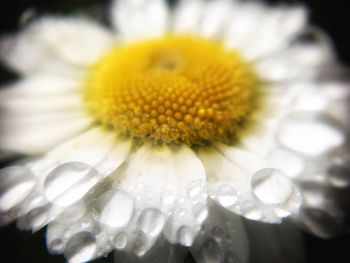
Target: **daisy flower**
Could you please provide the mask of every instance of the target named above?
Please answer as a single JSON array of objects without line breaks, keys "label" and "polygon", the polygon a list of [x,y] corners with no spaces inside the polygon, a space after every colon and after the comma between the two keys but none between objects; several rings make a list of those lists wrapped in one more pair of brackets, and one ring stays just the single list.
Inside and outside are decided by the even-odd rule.
[{"label": "daisy flower", "polygon": [[[36,231],[47,226],[47,247],[51,253],[64,254],[69,262],[85,262],[117,250],[116,258],[125,262],[182,262],[187,246],[197,262],[248,262],[257,249],[268,248],[281,241],[281,237],[268,230],[271,224],[280,224],[284,218],[290,218],[318,236],[327,237],[341,231],[345,215],[335,190],[349,186],[349,127],[347,99],[349,95],[348,85],[331,73],[339,69],[329,40],[321,31],[307,23],[307,11],[300,5],[269,6],[261,2],[218,0],[182,0],[170,8],[164,0],[120,0],[111,2],[110,12],[111,29],[85,16],[46,16],[31,22],[20,33],[4,37],[1,42],[1,60],[21,75],[21,79],[4,87],[0,91],[1,122],[0,147],[4,153],[20,153],[26,157],[1,170],[0,207],[2,224],[16,219],[20,228]],[[253,234],[271,238],[273,244],[259,244]],[[286,242],[296,242],[295,231],[283,232]],[[248,229],[242,222],[243,218],[258,222]]]}]

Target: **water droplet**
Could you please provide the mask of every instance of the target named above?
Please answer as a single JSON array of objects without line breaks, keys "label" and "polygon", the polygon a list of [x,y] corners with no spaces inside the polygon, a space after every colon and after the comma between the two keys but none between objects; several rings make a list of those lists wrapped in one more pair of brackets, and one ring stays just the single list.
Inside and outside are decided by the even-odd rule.
[{"label": "water droplet", "polygon": [[88,220],[83,220],[81,223],[81,227],[83,228],[87,228],[91,226],[91,222]]},{"label": "water droplet", "polygon": [[244,214],[244,218],[245,217],[252,220],[260,220],[262,217],[261,211],[257,209],[253,209],[249,211]]},{"label": "water droplet", "polygon": [[138,236],[138,237],[135,241],[134,247],[133,248],[134,252],[137,256],[142,257],[147,252],[148,248],[148,247],[145,242],[146,242],[142,236]]},{"label": "water droplet", "polygon": [[49,247],[53,254],[54,253],[58,253],[62,252],[63,247],[63,243],[61,239],[56,239],[52,241],[49,245]]},{"label": "water droplet", "polygon": [[36,184],[36,180],[34,176],[26,168],[18,166],[11,166],[0,170],[0,211],[6,212],[22,202],[31,193],[34,188]]},{"label": "water droplet", "polygon": [[87,261],[91,260],[94,256],[96,251],[96,242],[94,236],[89,232],[81,232],[76,234],[67,242],[66,247],[64,253],[66,257],[70,263],[78,263]]},{"label": "water droplet", "polygon": [[184,209],[180,208],[178,211],[178,216],[180,217],[184,217],[186,215],[186,211]]},{"label": "water droplet", "polygon": [[257,198],[262,202],[266,204],[275,205],[282,204],[288,201],[288,200],[292,195],[294,191],[293,185],[290,179],[285,176],[279,170],[267,168],[259,171],[252,177],[251,184],[252,189]]},{"label": "water droplet", "polygon": [[162,231],[165,224],[165,218],[163,214],[157,209],[153,208],[149,208],[145,210],[144,210],[140,216],[138,220],[138,223],[141,230],[146,234],[150,236],[155,236],[159,235],[161,231]]},{"label": "water droplet", "polygon": [[177,232],[177,238],[179,243],[184,246],[191,246],[194,239],[194,234],[190,227],[184,225],[180,227]]},{"label": "water droplet", "polygon": [[128,238],[126,233],[122,232],[122,233],[117,234],[114,239],[114,247],[117,249],[121,250],[126,248],[128,242]]},{"label": "water droplet", "polygon": [[345,133],[339,128],[329,119],[321,115],[301,113],[299,114],[294,114],[287,117],[282,123],[278,132],[278,140],[286,147],[303,154],[312,155],[318,155],[343,144],[345,140]]},{"label": "water droplet", "polygon": [[189,186],[188,191],[188,195],[192,198],[196,197],[201,194],[201,193],[203,190],[205,185],[203,181],[201,180],[194,180]]},{"label": "water droplet", "polygon": [[206,240],[200,250],[200,256],[202,260],[202,262],[209,263],[216,263],[222,261],[219,259],[221,259],[219,246],[217,244],[214,240],[208,239],[210,240]]},{"label": "water droplet", "polygon": [[228,185],[223,185],[222,187],[221,185],[217,192],[217,199],[222,206],[227,207],[232,206],[237,200],[236,192],[234,188],[232,186]]},{"label": "water droplet", "polygon": [[132,197],[127,193],[118,189],[102,206],[102,210],[98,221],[103,224],[107,225],[111,227],[123,227],[127,225],[131,219],[134,211],[134,201]]},{"label": "water droplet", "polygon": [[194,216],[196,219],[197,223],[201,224],[207,217],[208,215],[208,210],[206,206],[207,205],[199,204],[201,203],[197,204],[193,207],[193,212]]},{"label": "water droplet", "polygon": [[51,171],[47,177],[44,184],[44,188],[47,199],[60,206],[66,207],[71,205],[78,201],[97,183],[98,175],[97,171],[89,166],[83,163],[77,162],[70,162],[61,165]]},{"label": "water droplet", "polygon": [[173,194],[169,192],[165,192],[161,197],[161,201],[164,206],[172,206],[175,202],[176,198],[175,198],[174,194]]},{"label": "water droplet", "polygon": [[210,231],[211,236],[218,242],[221,242],[223,240],[224,236],[224,231],[221,227],[217,226],[213,226]]}]

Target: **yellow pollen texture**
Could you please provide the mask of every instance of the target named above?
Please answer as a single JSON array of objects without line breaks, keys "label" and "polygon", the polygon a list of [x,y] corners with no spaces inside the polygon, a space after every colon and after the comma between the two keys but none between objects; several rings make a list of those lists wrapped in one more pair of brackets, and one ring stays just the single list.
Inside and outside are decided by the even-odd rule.
[{"label": "yellow pollen texture", "polygon": [[255,109],[259,90],[258,80],[247,63],[236,53],[225,49],[222,44],[201,38],[182,35],[172,35],[157,39],[146,40],[134,43],[117,46],[98,61],[89,72],[83,87],[84,101],[88,112],[95,118],[97,122],[121,134],[130,136],[144,141],[149,140],[159,143],[185,143],[191,146],[215,141],[224,142],[231,142],[248,122],[251,114]]}]

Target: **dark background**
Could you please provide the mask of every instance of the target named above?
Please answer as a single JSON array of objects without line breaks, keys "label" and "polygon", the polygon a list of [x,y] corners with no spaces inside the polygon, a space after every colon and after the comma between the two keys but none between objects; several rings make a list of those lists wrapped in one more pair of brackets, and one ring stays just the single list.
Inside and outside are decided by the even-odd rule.
[{"label": "dark background", "polygon": [[[348,6],[346,0],[307,0],[301,1],[275,0],[271,0],[272,3],[280,3],[301,2],[308,6],[310,11],[310,18],[312,23],[317,25],[327,32],[332,39],[340,62],[346,66],[350,65],[350,15]],[[53,256],[48,253],[45,246],[45,231],[42,230],[34,234],[18,230],[14,224],[0,228],[0,261],[3,262],[29,263],[34,262],[38,263],[45,262],[61,263],[66,261],[62,256]],[[96,3],[107,3],[107,0],[6,0],[2,0],[0,6],[0,36],[5,33],[15,32],[18,28],[20,19],[24,11],[30,9],[35,10],[37,14],[50,13],[69,13],[78,10],[82,7],[94,7]],[[304,232],[304,237],[308,263],[313,263],[334,262],[341,263],[350,262],[350,234],[345,234],[335,238],[326,240],[320,239]],[[6,79],[10,79],[14,76],[4,68],[0,67],[0,80],[2,84]],[[105,258],[93,262],[111,262],[112,256]]]}]

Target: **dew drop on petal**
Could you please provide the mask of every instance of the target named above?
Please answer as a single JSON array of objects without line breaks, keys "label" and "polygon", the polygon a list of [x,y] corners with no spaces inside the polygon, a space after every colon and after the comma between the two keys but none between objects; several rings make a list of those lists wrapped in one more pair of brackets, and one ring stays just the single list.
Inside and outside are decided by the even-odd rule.
[{"label": "dew drop on petal", "polygon": [[127,193],[123,191],[119,190],[115,192],[105,204],[103,204],[102,210],[98,221],[103,224],[107,225],[111,227],[123,227],[127,225],[131,219],[134,211],[134,199]]},{"label": "dew drop on petal", "polygon": [[145,210],[144,210],[140,216],[138,220],[138,223],[141,230],[147,235],[151,236],[155,236],[159,235],[161,231],[162,231],[165,224],[165,216],[157,209],[153,208],[149,208]]},{"label": "dew drop on petal", "polygon": [[188,191],[188,195],[192,198],[196,197],[202,193],[204,186],[204,182],[201,180],[194,180],[189,186]]},{"label": "dew drop on petal", "polygon": [[185,209],[180,208],[178,211],[178,215],[179,217],[183,217],[187,214],[186,213]]},{"label": "dew drop on petal", "polygon": [[18,166],[11,166],[0,170],[0,210],[4,212],[11,209],[20,203],[31,193],[34,188],[36,184],[36,179],[26,168]]},{"label": "dew drop on petal", "polygon": [[133,249],[134,252],[137,256],[142,257],[148,250],[150,248],[149,245],[147,245],[145,238],[141,235],[136,238],[135,243]]},{"label": "dew drop on petal", "polygon": [[217,199],[222,206],[227,207],[228,207],[234,204],[237,200],[236,190],[231,186],[229,185],[223,185],[222,187],[221,185],[217,191]]},{"label": "dew drop on petal", "polygon": [[200,257],[202,261],[202,262],[209,263],[215,263],[220,262],[220,258],[221,258],[220,254],[220,250],[218,245],[214,240],[210,239],[206,240],[200,250]]},{"label": "dew drop on petal", "polygon": [[66,245],[66,249],[65,249],[64,253],[66,257],[70,263],[78,263],[87,261],[92,259],[94,256],[97,248],[96,243],[95,237],[89,232],[81,232],[76,234],[71,238],[70,238]]},{"label": "dew drop on petal", "polygon": [[161,201],[164,206],[172,206],[175,202],[176,198],[175,198],[174,194],[173,194],[169,192],[165,192],[161,197]]},{"label": "dew drop on petal", "polygon": [[194,234],[191,228],[188,226],[183,225],[183,226],[180,227],[177,232],[177,238],[179,243],[184,246],[191,246],[193,242],[194,238]]},{"label": "dew drop on petal", "polygon": [[262,202],[266,204],[272,205],[276,205],[285,203],[292,196],[294,189],[293,185],[291,180],[278,170],[269,168],[267,168],[259,171],[253,175],[251,182],[251,186],[254,193],[257,198]]},{"label": "dew drop on petal", "polygon": [[245,213],[244,212],[244,217],[245,217],[252,220],[260,220],[262,218],[262,214],[261,214],[260,210],[256,209],[253,209],[249,211]]},{"label": "dew drop on petal", "polygon": [[122,233],[118,233],[114,238],[114,246],[115,248],[120,250],[126,248],[128,241],[128,237],[126,233],[124,232],[120,232]]},{"label": "dew drop on petal", "polygon": [[52,253],[60,253],[62,251],[63,245],[63,241],[60,239],[54,239],[49,245],[49,249],[50,249]]},{"label": "dew drop on petal", "polygon": [[200,204],[196,204],[193,208],[193,214],[196,219],[197,223],[201,224],[208,216],[208,210],[206,206],[207,205],[205,205],[198,203]]},{"label": "dew drop on petal", "polygon": [[98,174],[96,170],[87,165],[83,163],[77,162],[70,162],[61,165],[51,171],[45,180],[44,185],[44,189],[47,199],[56,204],[60,206],[65,207],[69,206],[80,200],[96,183]]},{"label": "dew drop on petal", "polygon": [[283,121],[278,133],[278,139],[282,145],[297,152],[308,155],[318,155],[323,153],[344,143],[345,139],[345,133],[329,121],[322,118],[317,118],[315,117],[311,118],[305,114],[295,114],[288,117]]}]

